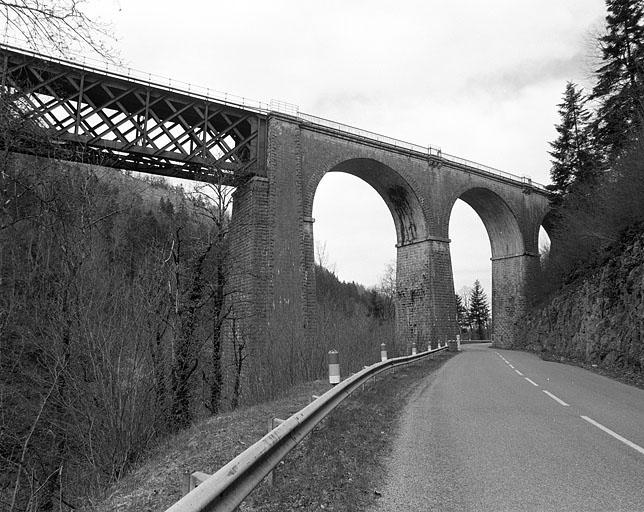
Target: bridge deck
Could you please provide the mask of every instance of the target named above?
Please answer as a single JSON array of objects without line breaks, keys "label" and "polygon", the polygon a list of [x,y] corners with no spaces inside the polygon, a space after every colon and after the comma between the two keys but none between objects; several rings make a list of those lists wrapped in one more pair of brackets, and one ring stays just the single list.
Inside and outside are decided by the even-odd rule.
[{"label": "bridge deck", "polygon": [[[233,185],[237,178],[263,171],[265,163],[266,118],[273,113],[271,106],[258,102],[238,104],[131,76],[129,72],[117,73],[0,44],[1,90],[21,116],[73,148],[70,158],[123,169],[201,181],[222,181]],[[299,112],[296,106],[287,105],[286,115],[314,128],[326,130],[388,149],[399,151],[435,162],[443,162],[456,169],[490,176],[512,182],[528,190],[547,194],[545,187],[531,180],[443,152],[439,148],[421,146]],[[32,153],[38,150],[32,148],[14,148]]]},{"label": "bridge deck", "polygon": [[15,108],[14,113],[32,121],[34,126],[55,134],[55,139],[75,145],[77,158],[123,169],[208,181],[222,176],[250,173],[257,169],[260,125],[265,118],[264,114],[220,103],[202,96],[168,90],[160,86],[61,61],[50,60],[13,49],[1,48],[3,90]]}]

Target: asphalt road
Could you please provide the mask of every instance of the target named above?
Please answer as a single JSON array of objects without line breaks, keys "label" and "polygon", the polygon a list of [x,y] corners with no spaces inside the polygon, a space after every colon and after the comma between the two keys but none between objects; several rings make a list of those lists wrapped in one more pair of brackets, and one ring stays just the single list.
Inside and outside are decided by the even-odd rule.
[{"label": "asphalt road", "polygon": [[430,377],[416,392],[407,406],[388,466],[389,477],[375,510],[380,511],[644,511],[644,391],[572,366],[543,361],[535,355],[522,352],[492,349],[487,345],[464,345],[462,353],[448,361],[434,377]]}]

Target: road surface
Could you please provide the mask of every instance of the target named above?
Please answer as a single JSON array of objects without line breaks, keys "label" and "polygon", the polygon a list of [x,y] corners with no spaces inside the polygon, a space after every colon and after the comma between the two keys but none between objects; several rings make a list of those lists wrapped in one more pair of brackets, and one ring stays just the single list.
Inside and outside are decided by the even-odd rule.
[{"label": "road surface", "polygon": [[644,391],[572,366],[543,361],[534,354],[490,348],[486,345],[464,345],[460,354],[450,360],[418,389],[407,406],[388,466],[388,478],[374,511],[595,511],[644,511]]}]

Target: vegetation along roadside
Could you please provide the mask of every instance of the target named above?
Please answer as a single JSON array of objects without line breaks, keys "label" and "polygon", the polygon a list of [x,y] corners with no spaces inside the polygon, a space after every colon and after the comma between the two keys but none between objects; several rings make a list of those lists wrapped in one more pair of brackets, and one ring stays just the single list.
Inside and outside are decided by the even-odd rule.
[{"label": "vegetation along roadside", "polygon": [[[348,398],[333,411],[276,469],[273,487],[264,481],[239,508],[243,512],[309,510],[355,511],[365,508],[377,500],[384,477],[384,463],[393,443],[401,413],[415,389],[433,375],[453,354],[443,352],[383,376]],[[163,511],[181,496],[182,475],[188,471],[213,472],[264,435],[271,417],[286,418],[307,403],[311,395],[324,391],[329,386],[323,380],[297,386],[286,398],[210,418],[168,439],[143,463],[113,487],[104,501],[84,510],[93,512],[114,511]]]}]

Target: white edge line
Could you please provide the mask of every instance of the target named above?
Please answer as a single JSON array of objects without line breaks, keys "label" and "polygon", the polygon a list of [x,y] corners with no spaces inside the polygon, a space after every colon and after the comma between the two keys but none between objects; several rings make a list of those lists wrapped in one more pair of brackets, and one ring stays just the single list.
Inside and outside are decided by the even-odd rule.
[{"label": "white edge line", "polygon": [[513,369],[514,369],[514,366],[512,364],[508,363],[508,366]]},{"label": "white edge line", "polygon": [[519,376],[523,376],[523,373],[518,370],[515,369],[515,371]]},{"label": "white edge line", "polygon": [[553,394],[546,390],[541,390],[551,398],[560,404],[560,405],[568,407],[570,405],[565,402]]},{"label": "white edge line", "polygon": [[600,429],[611,436],[644,455],[644,448],[632,442],[606,427],[592,419],[586,416],[581,416],[581,418]]},{"label": "white edge line", "polygon": [[526,380],[534,386],[537,387],[539,387],[539,385],[535,382],[529,378],[528,377],[524,377],[525,379]]}]

